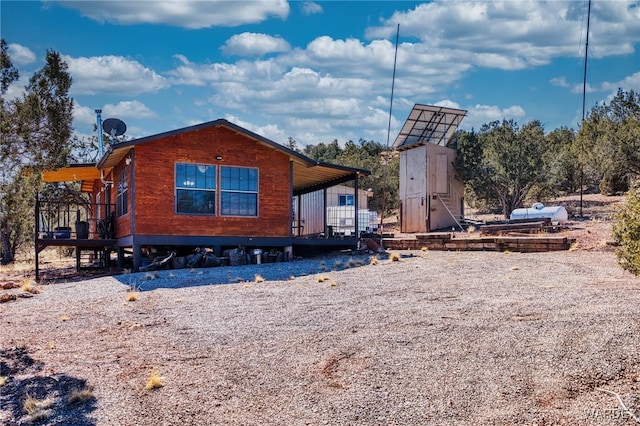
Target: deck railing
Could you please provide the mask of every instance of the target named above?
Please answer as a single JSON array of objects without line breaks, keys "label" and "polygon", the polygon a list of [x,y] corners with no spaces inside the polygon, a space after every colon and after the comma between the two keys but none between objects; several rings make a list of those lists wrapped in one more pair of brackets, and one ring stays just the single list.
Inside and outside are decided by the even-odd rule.
[{"label": "deck railing", "polygon": [[53,201],[37,199],[35,213],[35,233],[37,239],[111,239],[115,237],[114,218],[115,205],[110,203],[86,203]]}]

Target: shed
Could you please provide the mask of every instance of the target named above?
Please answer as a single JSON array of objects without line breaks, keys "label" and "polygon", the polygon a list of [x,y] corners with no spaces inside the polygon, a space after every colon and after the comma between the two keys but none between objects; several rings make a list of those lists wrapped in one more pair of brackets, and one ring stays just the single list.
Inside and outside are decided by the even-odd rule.
[{"label": "shed", "polygon": [[454,167],[457,151],[449,146],[459,125],[466,114],[465,110],[429,105],[415,104],[392,147],[400,153],[400,211],[399,215],[401,232],[411,233],[431,231],[461,226],[460,222],[464,214],[464,184],[456,172]]}]

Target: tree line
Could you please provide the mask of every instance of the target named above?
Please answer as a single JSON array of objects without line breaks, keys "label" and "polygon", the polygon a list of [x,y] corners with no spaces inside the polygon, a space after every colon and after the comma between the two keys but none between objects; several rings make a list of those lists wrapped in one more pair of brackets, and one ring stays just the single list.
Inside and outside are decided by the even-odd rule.
[{"label": "tree line", "polygon": [[596,104],[578,130],[562,127],[545,134],[543,124],[536,119],[521,125],[512,120],[495,121],[484,125],[477,131],[459,131],[456,138],[450,141],[450,146],[458,150],[456,168],[465,181],[465,193],[468,203],[477,207],[490,209],[498,207],[507,218],[513,209],[521,207],[527,202],[578,192],[598,192],[609,195],[628,191],[640,173],[640,95],[632,91],[624,91],[620,89],[611,101]]},{"label": "tree line", "polygon": [[[542,123],[537,119],[521,125],[512,120],[496,121],[482,125],[479,130],[459,131],[448,145],[458,151],[456,170],[465,182],[465,196],[468,204],[489,210],[497,209],[507,216],[513,209],[533,200],[540,200],[562,194],[576,193],[580,188],[588,192],[598,191],[609,194],[627,191],[640,174],[640,96],[632,91],[619,90],[611,100],[594,106],[578,130],[564,127],[546,133]],[[9,86],[20,78],[12,62],[3,38],[0,43],[0,128],[1,132],[0,163],[0,247],[3,263],[12,262],[18,250],[27,247],[33,237],[35,196],[40,193],[54,197],[81,199],[83,195],[72,186],[49,185],[46,190],[41,182],[41,171],[55,169],[84,158],[95,144],[73,136],[72,117],[74,102],[69,95],[72,79],[60,54],[54,51],[47,51],[44,67],[32,75],[20,96],[10,100],[4,99]],[[360,187],[374,192],[369,208],[385,214],[393,213],[399,206],[399,157],[386,146],[373,140],[348,141],[341,145],[337,140],[299,147],[295,139],[291,137],[283,144],[318,161],[370,170],[372,175],[360,179]]]}]

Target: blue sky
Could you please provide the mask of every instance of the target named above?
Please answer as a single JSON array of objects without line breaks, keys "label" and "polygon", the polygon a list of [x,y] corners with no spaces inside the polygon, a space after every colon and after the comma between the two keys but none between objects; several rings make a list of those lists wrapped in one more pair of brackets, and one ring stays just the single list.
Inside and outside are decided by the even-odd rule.
[{"label": "blue sky", "polygon": [[[74,125],[77,135],[90,137],[97,107],[103,109],[103,118],[118,117],[128,124],[128,137],[140,137],[221,118],[226,119],[282,144],[291,136],[301,145],[364,139],[386,143],[397,24],[400,32],[390,139],[391,144],[415,103],[434,104],[469,110],[461,128],[470,129],[494,120],[512,119],[521,124],[538,118],[548,132],[562,126],[577,128],[581,118],[587,1],[346,1],[76,1],[1,1],[1,33],[22,79],[10,88],[6,98],[18,97],[30,74],[41,68],[48,48],[62,53],[74,81],[71,94],[75,101]],[[589,41],[587,108],[611,98],[618,88],[640,92],[640,1],[593,0]]]}]

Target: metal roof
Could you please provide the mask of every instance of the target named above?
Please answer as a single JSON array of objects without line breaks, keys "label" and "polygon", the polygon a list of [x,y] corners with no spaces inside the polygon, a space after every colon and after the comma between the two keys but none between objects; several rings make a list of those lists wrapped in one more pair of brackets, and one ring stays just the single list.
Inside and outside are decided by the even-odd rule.
[{"label": "metal roof", "polygon": [[458,109],[431,105],[415,104],[400,132],[393,143],[393,148],[397,150],[405,150],[415,146],[431,143],[444,146],[447,142],[455,133],[459,124],[466,115],[467,111]]},{"label": "metal roof", "polygon": [[[100,170],[108,171],[114,167],[125,157],[129,150],[140,144],[152,142],[159,139],[175,135],[189,132],[212,126],[223,126],[240,133],[261,144],[288,155],[292,164],[293,172],[293,195],[299,195],[353,180],[356,174],[360,176],[369,175],[371,171],[343,166],[319,162],[279,144],[223,119],[209,122],[133,140],[108,145],[103,157],[92,167],[95,174],[90,177],[100,178]],[[86,179],[73,173],[72,166],[55,172],[47,172],[45,182]]]}]

